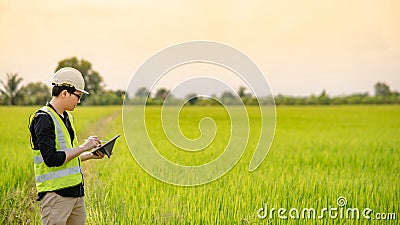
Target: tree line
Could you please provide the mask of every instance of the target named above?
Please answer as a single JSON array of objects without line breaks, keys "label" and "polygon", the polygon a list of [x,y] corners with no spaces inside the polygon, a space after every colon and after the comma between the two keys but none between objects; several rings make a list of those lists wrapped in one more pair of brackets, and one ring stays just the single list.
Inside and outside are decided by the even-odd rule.
[{"label": "tree line", "polygon": [[[121,90],[106,90],[103,79],[97,71],[92,68],[92,64],[88,61],[84,59],[79,59],[75,57],[71,57],[60,61],[54,71],[55,72],[61,68],[66,67],[71,67],[75,68],[81,72],[85,81],[85,90],[89,91],[90,95],[84,95],[81,100],[81,104],[86,105],[119,105],[123,103],[125,96],[125,91]],[[51,90],[49,86],[42,82],[32,82],[25,85],[22,85],[23,78],[16,73],[8,73],[5,81],[0,81],[0,105],[42,105],[51,99]]]},{"label": "tree line", "polygon": [[[55,71],[63,67],[69,66],[78,69],[82,74],[85,81],[85,89],[90,92],[90,95],[84,95],[81,100],[81,104],[86,105],[121,105],[124,101],[128,104],[139,104],[144,102],[148,105],[160,105],[164,104],[175,105],[179,104],[200,105],[217,105],[221,104],[232,105],[238,105],[243,103],[247,105],[266,105],[275,103],[277,105],[329,105],[352,104],[400,104],[400,93],[396,91],[392,91],[386,83],[382,82],[377,82],[374,86],[374,95],[369,95],[369,92],[330,97],[324,89],[319,95],[311,95],[306,97],[302,97],[282,95],[256,98],[250,93],[246,91],[246,87],[240,86],[235,94],[228,91],[223,92],[220,96],[213,95],[208,98],[199,96],[195,93],[189,93],[183,98],[177,98],[171,95],[169,90],[165,88],[160,88],[152,93],[145,87],[139,88],[132,98],[127,98],[128,94],[122,90],[106,90],[103,79],[97,71],[93,69],[91,63],[84,59],[79,59],[73,57],[59,61]],[[5,81],[0,81],[0,105],[42,105],[51,99],[51,91],[49,86],[42,82],[33,82],[23,86],[22,83],[23,79],[17,73],[8,73]]]},{"label": "tree line", "polygon": [[377,82],[374,86],[374,95],[370,95],[368,92],[351,94],[349,95],[334,96],[332,97],[328,96],[324,89],[319,95],[312,95],[305,97],[299,97],[287,96],[281,95],[275,96],[275,101],[277,105],[332,105],[355,104],[400,104],[400,93],[396,91],[391,91],[388,85],[382,82]]},{"label": "tree line", "polygon": [[329,97],[324,89],[319,95],[312,95],[305,97],[288,96],[279,94],[273,98],[271,96],[267,97],[256,98],[250,93],[246,91],[246,87],[240,86],[237,91],[236,95],[231,92],[226,91],[219,96],[213,95],[209,98],[201,97],[197,96],[196,93],[191,93],[187,95],[182,99],[169,96],[167,102],[165,102],[166,98],[170,94],[170,90],[163,88],[156,90],[154,94],[144,87],[138,89],[133,98],[127,99],[127,104],[139,104],[144,102],[148,105],[160,105],[165,104],[174,105],[178,104],[201,105],[216,105],[220,104],[233,105],[238,105],[242,102],[246,105],[266,105],[275,103],[277,105],[331,105],[354,104],[400,104],[400,93],[396,91],[392,91],[388,85],[383,82],[377,82],[374,86],[374,95],[369,95],[368,92],[348,95]]}]

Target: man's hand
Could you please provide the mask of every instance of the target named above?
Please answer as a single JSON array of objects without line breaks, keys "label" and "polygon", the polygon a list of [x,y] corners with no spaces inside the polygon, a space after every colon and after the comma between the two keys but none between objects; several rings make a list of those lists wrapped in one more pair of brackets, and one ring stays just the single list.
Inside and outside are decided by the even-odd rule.
[{"label": "man's hand", "polygon": [[93,149],[94,148],[99,147],[101,144],[100,139],[96,136],[91,136],[85,141],[86,142],[78,147],[81,147],[82,151],[82,152]]},{"label": "man's hand", "polygon": [[97,153],[97,155],[91,152],[85,152],[80,155],[81,161],[85,161],[91,159],[102,159],[105,155],[105,154],[99,151],[95,153]]},{"label": "man's hand", "polygon": [[[101,145],[100,143],[100,139],[96,136],[90,136],[85,142],[85,143],[73,149],[66,151],[65,150],[66,158],[64,164],[68,162],[74,158],[79,156],[83,154],[83,159],[81,156],[82,161],[84,161],[90,158],[100,158],[100,156],[96,156],[92,153],[91,152],[85,153],[85,152]],[[105,156],[103,154],[103,156],[101,158]]]}]

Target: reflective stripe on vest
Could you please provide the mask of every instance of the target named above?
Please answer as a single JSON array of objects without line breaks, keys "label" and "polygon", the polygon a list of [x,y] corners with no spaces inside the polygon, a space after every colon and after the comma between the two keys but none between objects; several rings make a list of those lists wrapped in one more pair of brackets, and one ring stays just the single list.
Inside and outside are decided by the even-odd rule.
[{"label": "reflective stripe on vest", "polygon": [[[82,173],[80,165],[80,161],[79,157],[77,157],[69,161],[69,162],[58,167],[47,167],[39,150],[33,150],[34,157],[33,157],[36,179],[36,186],[38,192],[42,192],[51,191],[73,186],[83,182]],[[72,146],[71,139],[68,131],[64,123],[55,111],[48,106],[44,106],[38,110],[45,112],[50,115],[53,121],[55,128],[55,142],[57,151],[67,151],[71,149],[77,145],[77,141],[75,137]],[[68,113],[71,123],[72,130],[76,133],[73,124],[73,120],[72,116]]]},{"label": "reflective stripe on vest", "polygon": [[58,149],[60,150],[67,149],[67,146],[64,133],[63,132],[62,128],[58,120],[58,115],[54,115],[51,111],[53,110],[48,109],[51,107],[42,107],[41,110],[46,112],[51,116],[53,121],[55,125],[56,137],[60,148]]},{"label": "reflective stripe on vest", "polygon": [[[38,155],[34,156],[34,164],[36,164],[44,162],[42,155]],[[60,150],[61,151],[67,151],[72,149],[73,148],[68,148],[70,149]]]},{"label": "reflective stripe on vest", "polygon": [[79,166],[75,166],[75,167],[63,169],[64,170],[60,170],[53,172],[49,172],[51,173],[44,174],[37,176],[36,177],[36,182],[38,183],[51,180],[62,177],[67,176],[73,174],[77,174],[81,172],[81,170]]}]

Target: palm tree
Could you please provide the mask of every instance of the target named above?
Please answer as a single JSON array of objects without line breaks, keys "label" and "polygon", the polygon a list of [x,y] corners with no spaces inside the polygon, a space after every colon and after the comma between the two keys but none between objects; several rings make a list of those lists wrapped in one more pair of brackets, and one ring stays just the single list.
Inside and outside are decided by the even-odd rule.
[{"label": "palm tree", "polygon": [[17,74],[8,73],[7,76],[7,80],[5,84],[2,80],[1,83],[3,87],[0,90],[2,94],[3,94],[10,105],[14,105],[18,102],[16,101],[22,97],[20,90],[22,90],[21,89],[20,85],[23,79],[17,76],[19,75]]}]

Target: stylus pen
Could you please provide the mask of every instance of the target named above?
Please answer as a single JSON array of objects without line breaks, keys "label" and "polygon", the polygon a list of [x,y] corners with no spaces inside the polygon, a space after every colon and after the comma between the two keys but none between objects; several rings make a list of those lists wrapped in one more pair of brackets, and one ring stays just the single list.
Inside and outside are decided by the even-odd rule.
[{"label": "stylus pen", "polygon": [[[106,142],[108,141],[102,140],[98,140],[101,142]],[[86,140],[88,140],[87,138]]]}]

